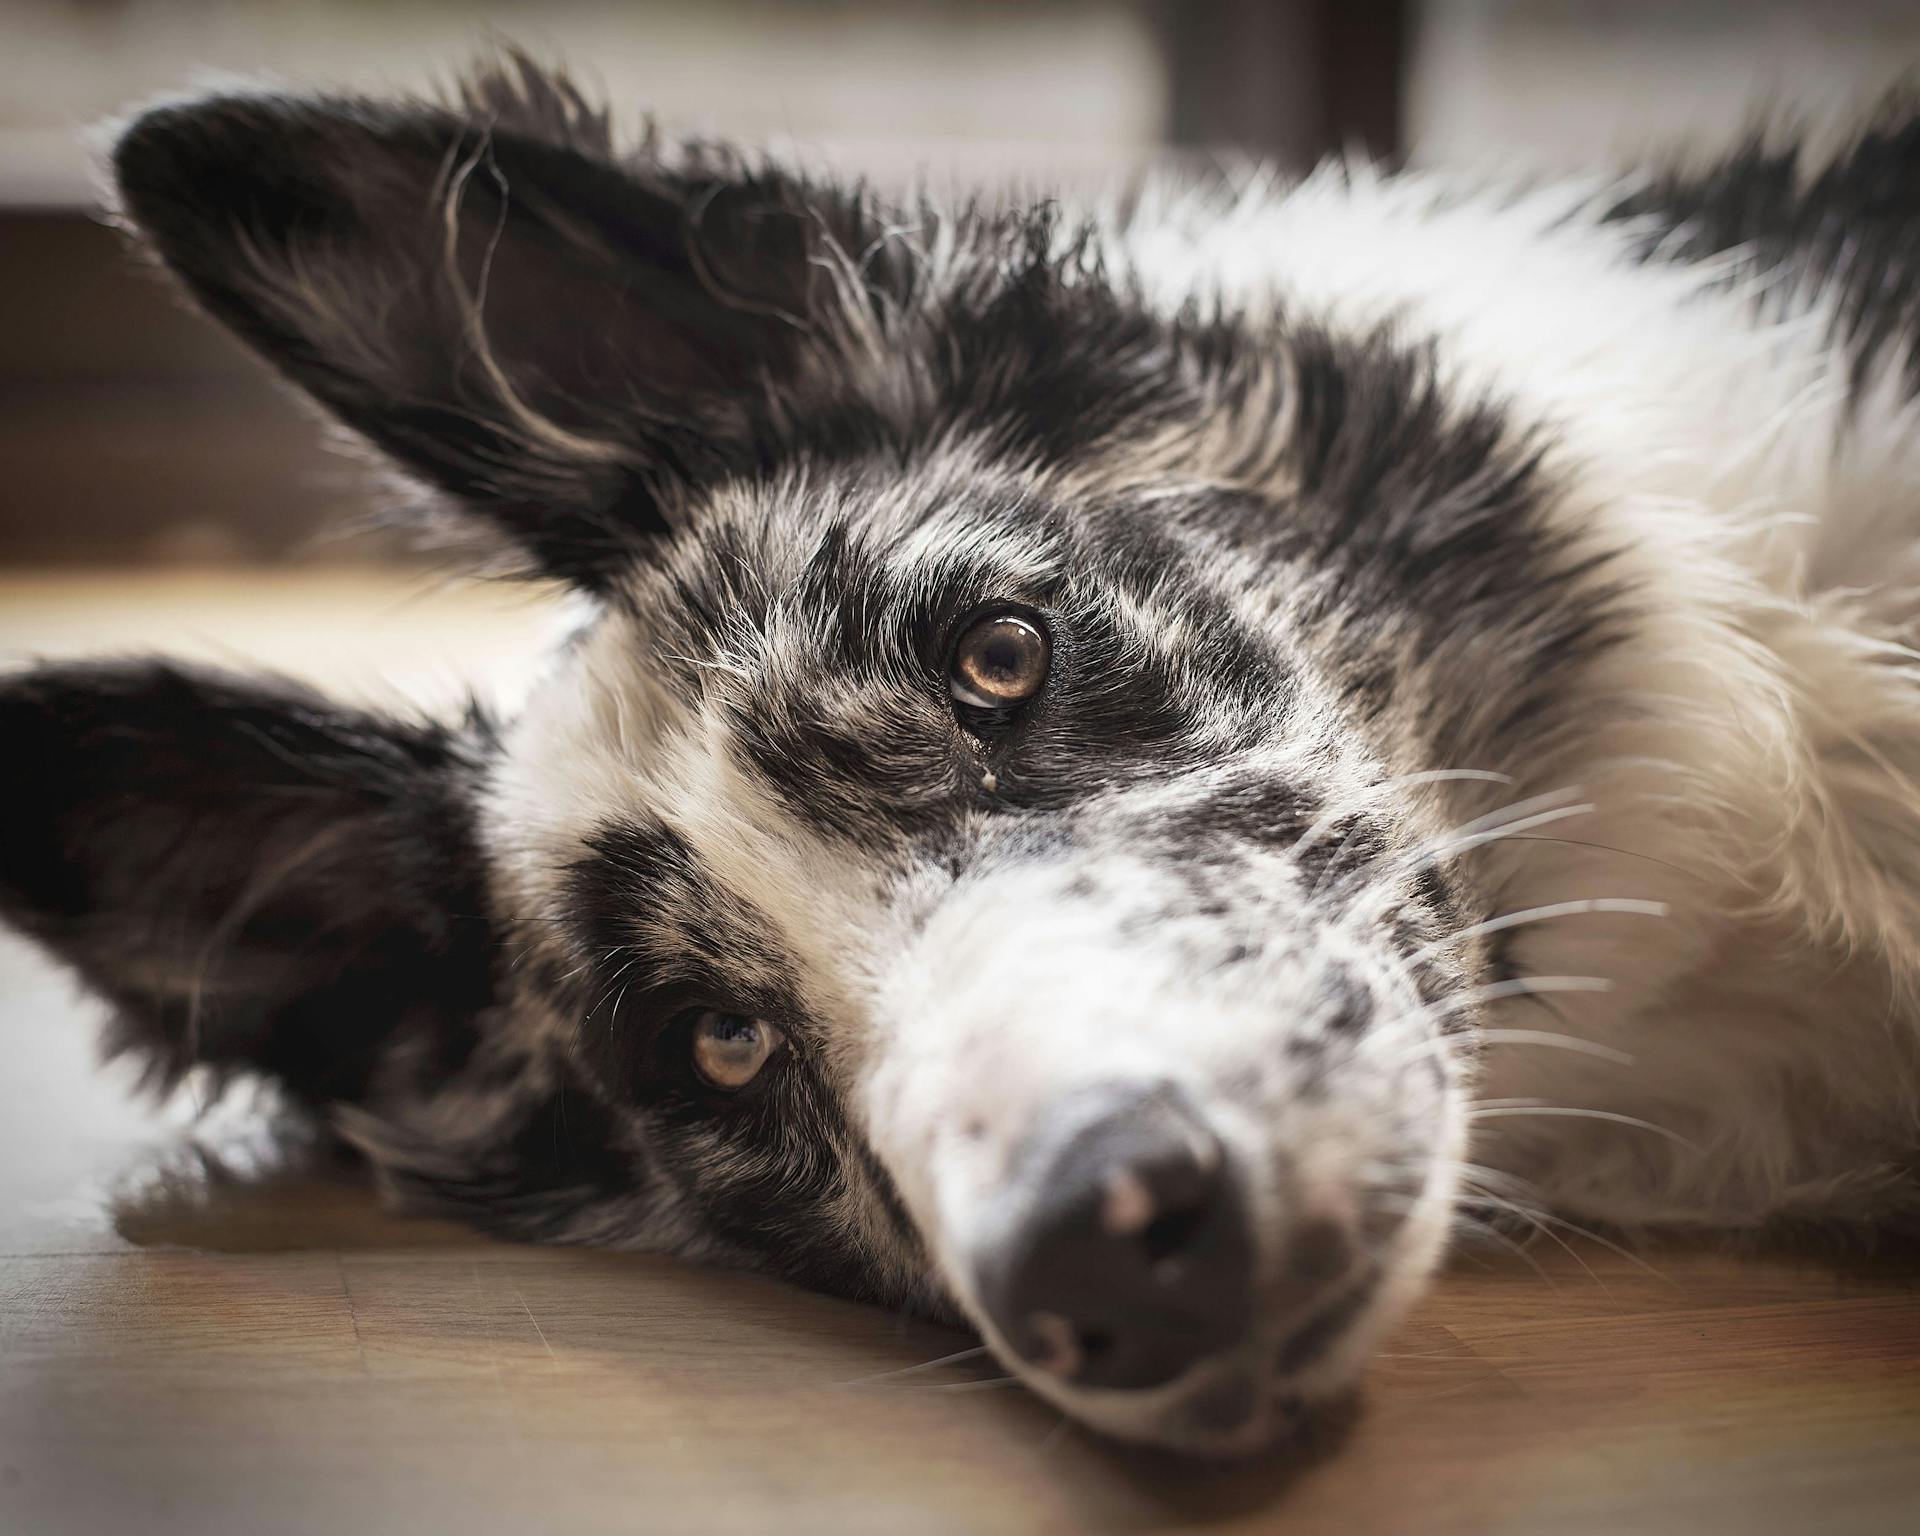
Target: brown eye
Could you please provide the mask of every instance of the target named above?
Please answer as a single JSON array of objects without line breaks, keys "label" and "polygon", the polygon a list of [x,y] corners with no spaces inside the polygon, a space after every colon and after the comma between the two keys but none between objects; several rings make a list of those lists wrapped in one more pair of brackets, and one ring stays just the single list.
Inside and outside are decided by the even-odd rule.
[{"label": "brown eye", "polygon": [[692,1049],[695,1065],[703,1077],[716,1088],[735,1091],[750,1084],[784,1042],[784,1033],[764,1020],[705,1009],[693,1018]]},{"label": "brown eye", "polygon": [[1017,615],[1001,613],[980,619],[965,632],[956,648],[950,668],[949,693],[960,704],[980,710],[1008,710],[1030,701],[1043,687],[1049,671],[1050,648],[1046,637],[1035,624]]}]

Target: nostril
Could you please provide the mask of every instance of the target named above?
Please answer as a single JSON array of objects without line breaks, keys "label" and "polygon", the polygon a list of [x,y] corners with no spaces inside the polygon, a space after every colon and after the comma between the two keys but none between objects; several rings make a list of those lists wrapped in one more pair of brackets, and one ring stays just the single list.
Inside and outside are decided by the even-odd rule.
[{"label": "nostril", "polygon": [[1086,1356],[1086,1339],[1065,1317],[1045,1311],[1031,1313],[1027,1319],[1029,1346],[1024,1353],[1037,1368],[1065,1380],[1078,1376]]},{"label": "nostril", "polygon": [[1109,1329],[1097,1328],[1082,1328],[1076,1336],[1083,1362],[1090,1366],[1099,1366],[1111,1355],[1116,1345],[1115,1335]]},{"label": "nostril", "polygon": [[1118,1345],[1117,1336],[1109,1329],[1097,1326],[1077,1327],[1058,1314],[1047,1312],[1034,1312],[1027,1319],[1029,1347],[1023,1353],[1037,1368],[1063,1380],[1071,1380],[1103,1371]]},{"label": "nostril", "polygon": [[1205,1207],[1198,1204],[1165,1212],[1150,1220],[1140,1235],[1142,1245],[1150,1261],[1157,1265],[1176,1257],[1187,1248],[1197,1233],[1206,1214]]},{"label": "nostril", "polygon": [[1136,1237],[1148,1263],[1166,1277],[1167,1261],[1177,1258],[1195,1242],[1224,1193],[1224,1159],[1216,1139],[1196,1129],[1140,1151],[1138,1162],[1109,1174],[1102,1214],[1105,1230],[1117,1237]]}]

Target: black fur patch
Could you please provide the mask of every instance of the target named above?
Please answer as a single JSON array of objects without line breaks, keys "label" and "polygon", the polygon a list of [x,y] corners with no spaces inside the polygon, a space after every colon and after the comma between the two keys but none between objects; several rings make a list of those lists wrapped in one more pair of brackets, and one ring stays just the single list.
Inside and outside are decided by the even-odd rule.
[{"label": "black fur patch", "polygon": [[117,1007],[113,1045],[144,1056],[163,1085],[195,1066],[268,1072],[310,1103],[361,1097],[399,1037],[440,1070],[463,1061],[472,1044],[475,1018],[493,1000],[493,932],[467,797],[486,737],[344,709],[297,685],[150,662],[48,667],[0,681],[5,804],[32,809],[8,822],[0,911],[75,967]]},{"label": "black fur patch", "polygon": [[503,1089],[504,1104],[496,1116],[467,1128],[464,1136],[431,1135],[353,1110],[342,1111],[342,1127],[371,1155],[391,1190],[414,1210],[456,1219],[503,1238],[528,1242],[564,1242],[603,1237],[643,1214],[657,1187],[648,1159],[633,1149],[617,1116],[583,1085],[569,1084],[564,1074],[554,1085],[529,1095]]},{"label": "black fur patch", "polygon": [[1920,119],[1902,110],[1867,132],[1819,170],[1808,172],[1798,143],[1772,149],[1759,137],[1703,173],[1664,175],[1614,206],[1610,217],[1651,221],[1643,252],[1649,257],[1694,261],[1738,249],[1747,269],[1777,273],[1808,289],[1832,287],[1839,295],[1837,325],[1852,358],[1852,384],[1856,394],[1883,360],[1903,363],[1908,394],[1920,392],[1920,351],[1912,346],[1920,331]]},{"label": "black fur patch", "polygon": [[[707,880],[684,841],[661,824],[602,827],[571,875],[572,906],[592,966],[579,1047],[600,1092],[643,1125],[652,1175],[676,1185],[705,1238],[789,1278],[825,1290],[895,1303],[906,1298],[880,1292],[868,1257],[849,1246],[837,1208],[856,1177],[890,1217],[901,1252],[917,1251],[919,1241],[885,1174],[848,1123],[838,1092],[817,1061],[820,1043],[798,997],[782,982],[793,972],[766,917]],[[769,1019],[787,1034],[787,1046],[747,1088],[727,1093],[704,1083],[693,1066],[687,1016],[706,1007]]]},{"label": "black fur patch", "polygon": [[631,562],[693,487],[762,465],[771,401],[745,399],[836,344],[830,259],[866,252],[865,279],[876,284],[894,272],[867,201],[707,149],[615,160],[604,129],[572,89],[524,66],[480,77],[467,100],[451,106],[257,95],[214,97],[145,113],[117,143],[113,166],[126,209],[200,302],[354,430],[517,543],[539,570],[597,588]]},{"label": "black fur patch", "polygon": [[1620,589],[1599,578],[1611,551],[1581,547],[1546,516],[1558,489],[1541,474],[1539,445],[1515,430],[1495,401],[1461,401],[1440,386],[1431,349],[1380,333],[1353,340],[1306,328],[1290,337],[1297,375],[1299,500],[1271,531],[1272,546],[1319,574],[1316,615],[1339,662],[1328,669],[1369,717],[1404,695],[1410,658],[1449,680],[1476,678],[1479,686],[1429,697],[1429,729],[1439,764],[1487,742],[1517,752],[1555,727],[1580,669],[1618,639],[1626,614]]}]

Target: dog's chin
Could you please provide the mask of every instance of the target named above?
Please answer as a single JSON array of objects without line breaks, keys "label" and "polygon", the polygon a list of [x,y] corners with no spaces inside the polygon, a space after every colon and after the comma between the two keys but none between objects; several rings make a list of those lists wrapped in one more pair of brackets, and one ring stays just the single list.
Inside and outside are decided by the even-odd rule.
[{"label": "dog's chin", "polygon": [[1377,1267],[1329,1290],[1321,1303],[1286,1326],[1258,1329],[1251,1339],[1196,1366],[1163,1386],[1144,1390],[1094,1391],[1076,1388],[1021,1361],[991,1329],[982,1330],[995,1354],[1038,1395],[1099,1435],[1200,1459],[1241,1459],[1277,1451],[1310,1434],[1323,1419],[1353,1402],[1369,1357],[1425,1291],[1444,1251],[1453,1180],[1442,1174],[1430,1179],[1418,1220],[1407,1223],[1392,1251]]},{"label": "dog's chin", "polygon": [[[1351,1401],[1368,1356],[1381,1335],[1398,1321],[1421,1278],[1418,1274],[1405,1283],[1364,1285],[1367,1304],[1341,1314],[1337,1334],[1325,1331],[1342,1307],[1339,1292],[1302,1324],[1286,1331],[1261,1330],[1254,1338],[1197,1365],[1162,1386],[1121,1391],[1080,1389],[1019,1359],[990,1326],[981,1330],[995,1356],[1038,1396],[1102,1437],[1206,1460],[1246,1458],[1282,1448],[1311,1428],[1326,1410]],[[1305,1344],[1313,1352],[1310,1364],[1293,1364]]]},{"label": "dog's chin", "polygon": [[1041,1397],[1101,1436],[1206,1460],[1245,1458],[1279,1450],[1310,1430],[1325,1411],[1351,1401],[1373,1343],[1398,1317],[1394,1316],[1358,1319],[1341,1339],[1307,1369],[1289,1372],[1280,1366],[1291,1345],[1288,1339],[1263,1339],[1202,1363],[1166,1385],[1148,1390],[1092,1391],[1077,1389],[1015,1361],[1011,1367]]}]

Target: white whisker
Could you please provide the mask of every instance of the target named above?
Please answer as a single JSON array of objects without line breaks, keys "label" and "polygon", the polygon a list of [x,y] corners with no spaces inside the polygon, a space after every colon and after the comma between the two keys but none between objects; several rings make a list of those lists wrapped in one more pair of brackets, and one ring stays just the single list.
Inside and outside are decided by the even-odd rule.
[{"label": "white whisker", "polygon": [[[1570,1051],[1628,1066],[1635,1064],[1636,1058],[1625,1052],[1574,1036],[1552,1032],[1520,1029],[1489,1029],[1480,1031],[1471,1038],[1476,1043],[1527,1045]],[[1434,1054],[1443,1054],[1456,1046],[1456,1037],[1444,1036],[1437,1039],[1423,1041],[1389,1064],[1391,1068],[1397,1068]]]},{"label": "white whisker", "polygon": [[1539,1104],[1496,1102],[1471,1108],[1468,1112],[1469,1119],[1482,1119],[1525,1116],[1582,1118],[1619,1124],[1652,1132],[1696,1154],[1703,1154],[1705,1149],[1695,1142],[1668,1128],[1646,1120],[1619,1112],[1577,1107]]},{"label": "white whisker", "polygon": [[1494,1227],[1481,1223],[1476,1225],[1477,1235],[1488,1239],[1507,1250],[1527,1264],[1551,1289],[1558,1290],[1558,1285],[1539,1262],[1525,1247]]},{"label": "white whisker", "polygon": [[1595,812],[1598,806],[1590,801],[1539,813],[1516,821],[1439,843],[1420,856],[1414,865],[1416,869],[1474,848],[1502,840],[1541,826]]},{"label": "white whisker", "polygon": [[1552,1032],[1517,1029],[1493,1029],[1482,1031],[1477,1038],[1488,1044],[1521,1044],[1568,1050],[1625,1065],[1634,1065],[1636,1058],[1628,1053],[1581,1038]]},{"label": "white whisker", "polygon": [[1606,1249],[1620,1258],[1640,1269],[1656,1280],[1677,1290],[1683,1289],[1680,1282],[1662,1273],[1630,1250],[1592,1230],[1546,1211],[1537,1213],[1540,1220],[1563,1228]]},{"label": "white whisker", "polygon": [[1297,839],[1289,851],[1289,857],[1296,860],[1316,845],[1320,838],[1343,818],[1391,789],[1430,783],[1456,781],[1477,781],[1512,785],[1511,776],[1486,770],[1462,769],[1417,771],[1381,781],[1346,799],[1324,814]]},{"label": "white whisker", "polygon": [[1409,957],[1409,964],[1416,964],[1460,941],[1524,925],[1573,915],[1611,913],[1666,917],[1670,909],[1665,903],[1627,898],[1599,898],[1548,904],[1506,914],[1461,929],[1424,947]]},{"label": "white whisker", "polygon": [[1490,1191],[1482,1189],[1474,1192],[1475,1198],[1518,1217],[1560,1247],[1581,1269],[1611,1303],[1615,1300],[1610,1290],[1591,1267],[1571,1245],[1546,1225],[1543,1214]]},{"label": "white whisker", "polygon": [[836,1384],[841,1388],[849,1388],[884,1382],[977,1358],[989,1352],[989,1346],[983,1344],[955,1352],[951,1354],[899,1368],[881,1372]]},{"label": "white whisker", "polygon": [[1612,990],[1613,984],[1609,978],[1581,975],[1550,975],[1512,978],[1471,989],[1460,997],[1448,1000],[1465,1006],[1517,996],[1550,993],[1604,993]]},{"label": "white whisker", "polygon": [[[1399,1015],[1374,1028],[1376,1034],[1390,1033],[1397,1026],[1423,1015],[1430,1021],[1437,1021],[1481,1004],[1515,996],[1578,992],[1603,993],[1612,990],[1612,982],[1606,978],[1589,976],[1538,976],[1512,978],[1474,988],[1431,1005]],[[1439,1048],[1451,1048],[1450,1036],[1437,1041],[1424,1041],[1407,1060],[1419,1060],[1422,1053]],[[1539,1033],[1541,1038],[1572,1039],[1568,1036],[1552,1036],[1547,1032],[1522,1032]],[[1483,1031],[1481,1039],[1491,1033]]]}]

